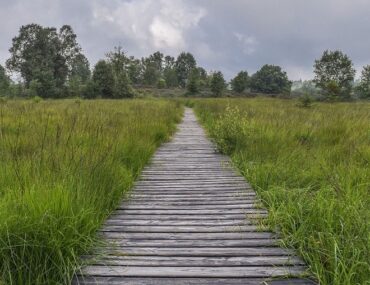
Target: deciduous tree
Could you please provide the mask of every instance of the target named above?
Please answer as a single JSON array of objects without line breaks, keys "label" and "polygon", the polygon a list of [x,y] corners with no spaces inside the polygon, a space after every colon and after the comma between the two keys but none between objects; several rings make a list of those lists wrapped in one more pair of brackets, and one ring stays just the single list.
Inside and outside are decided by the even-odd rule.
[{"label": "deciduous tree", "polygon": [[215,71],[212,75],[210,86],[211,90],[215,96],[221,96],[226,87],[226,82],[222,73],[223,72],[218,71],[216,73]]},{"label": "deciduous tree", "polygon": [[[114,86],[115,82],[113,70],[112,66],[106,61],[104,60],[99,60],[95,66],[93,73],[92,80],[94,84],[94,87],[97,93],[97,95],[103,98],[113,98],[115,90]],[[96,96],[92,96],[90,97],[94,97]]]},{"label": "deciduous tree", "polygon": [[189,93],[194,94],[200,91],[200,76],[199,71],[197,68],[193,68],[190,72],[187,82],[187,89]]},{"label": "deciduous tree", "polygon": [[265,65],[251,77],[250,83],[251,91],[270,94],[290,93],[292,82],[288,78],[286,72],[282,70],[280,66],[270,65]]},{"label": "deciduous tree", "polygon": [[241,93],[248,87],[249,83],[249,76],[247,71],[240,71],[231,81],[231,87],[234,92]]},{"label": "deciduous tree", "polygon": [[355,69],[353,68],[353,64],[349,57],[340,51],[330,51],[326,50],[323,54],[321,58],[315,61],[314,68],[315,77],[314,80],[316,86],[322,89],[326,97],[331,99],[336,98],[349,98],[350,96],[355,74]]},{"label": "deciduous tree", "polygon": [[194,57],[191,53],[182,52],[177,58],[175,65],[176,72],[177,74],[178,82],[181,87],[186,87],[186,83],[191,70],[195,68],[196,66],[196,61]]},{"label": "deciduous tree", "polygon": [[361,77],[359,86],[357,87],[357,91],[360,97],[362,98],[366,98],[370,99],[370,65],[366,65],[368,66],[364,66],[361,75]]},{"label": "deciduous tree", "polygon": [[10,84],[10,80],[8,76],[4,67],[0,65],[0,95],[6,95],[6,94],[9,89]]}]

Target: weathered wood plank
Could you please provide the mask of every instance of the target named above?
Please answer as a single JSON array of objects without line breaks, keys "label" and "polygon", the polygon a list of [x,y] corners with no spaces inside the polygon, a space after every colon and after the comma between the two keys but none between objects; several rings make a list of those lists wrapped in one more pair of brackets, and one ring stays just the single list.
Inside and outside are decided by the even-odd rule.
[{"label": "weathered wood plank", "polygon": [[258,214],[252,214],[246,215],[248,214],[213,215],[212,214],[206,215],[177,215],[165,215],[167,214],[152,215],[126,214],[120,215],[122,214],[113,213],[110,217],[110,219],[115,220],[119,219],[120,220],[154,220],[158,221],[173,220],[181,220],[186,221],[184,220],[195,221],[201,220],[208,221],[214,221],[237,220],[245,220],[246,218],[251,219],[255,219],[264,218],[268,215],[264,213]]},{"label": "weathered wood plank", "polygon": [[173,278],[163,277],[165,278],[143,277],[117,277],[87,276],[73,282],[74,285],[137,285],[152,285],[156,284],[165,285],[310,285],[317,284],[308,279],[304,279],[292,278],[288,279],[284,278],[281,280],[271,280],[264,278],[179,278],[177,277]]},{"label": "weathered wood plank", "polygon": [[245,219],[233,220],[213,220],[209,221],[205,220],[197,220],[193,221],[185,220],[187,221],[179,220],[129,220],[118,218],[112,217],[103,224],[108,225],[131,226],[240,226],[253,224],[249,220]]},{"label": "weathered wood plank", "polygon": [[171,233],[180,232],[186,233],[195,232],[202,233],[217,232],[221,233],[226,232],[246,232],[257,231],[261,228],[253,225],[241,226],[130,226],[108,225],[104,225],[101,231],[110,231],[133,232],[150,232],[154,233],[167,232],[173,232]]},{"label": "weathered wood plank", "polygon": [[260,266],[252,267],[215,267],[217,268],[209,267],[170,267],[130,266],[126,267],[118,266],[106,266],[92,265],[83,269],[83,274],[91,274],[99,276],[111,276],[134,277],[180,277],[209,277],[216,278],[235,277],[233,278],[242,277],[273,277],[295,275],[304,274],[305,268],[300,266],[274,267],[264,267]]},{"label": "weathered wood plank", "polygon": [[194,209],[190,211],[186,209],[169,209],[165,210],[151,209],[130,209],[124,208],[126,209],[117,209],[116,213],[121,214],[148,214],[152,215],[163,214],[181,214],[190,215],[211,214],[216,215],[239,214],[252,214],[267,213],[266,209],[254,209],[256,208],[248,209],[213,209],[215,208],[209,209]]},{"label": "weathered wood plank", "polygon": [[118,209],[133,209],[137,210],[144,209],[171,210],[175,209],[180,210],[187,210],[189,211],[201,209],[253,209],[257,207],[252,203],[248,203],[233,205],[216,205],[218,204],[208,205],[203,204],[201,205],[182,205],[184,206],[176,205],[162,205],[150,204],[146,205],[138,204],[128,204],[124,203],[124,204],[119,206]]},{"label": "weathered wood plank", "polygon": [[304,262],[300,258],[289,256],[257,256],[235,257],[177,257],[155,256],[118,256],[106,255],[108,256],[103,256],[96,260],[95,260],[90,264],[103,265],[105,264],[110,265],[135,266],[143,265],[144,266],[202,266],[206,267],[209,266],[213,267],[224,266],[279,266],[284,265],[288,266],[293,265],[304,265]]},{"label": "weathered wood plank", "polygon": [[269,247],[278,245],[278,241],[271,239],[251,239],[229,240],[166,240],[146,240],[124,239],[119,240],[115,239],[106,239],[109,243],[115,246],[134,247],[176,247],[180,248],[185,247],[191,247],[195,248],[202,247],[258,247]]},{"label": "weathered wood plank", "polygon": [[129,239],[156,240],[160,239],[171,240],[223,240],[246,239],[264,239],[276,239],[276,234],[268,232],[238,232],[206,233],[188,233],[190,232],[182,233],[175,233],[171,232],[167,233],[147,233],[125,232],[101,232],[100,235],[108,239]]}]

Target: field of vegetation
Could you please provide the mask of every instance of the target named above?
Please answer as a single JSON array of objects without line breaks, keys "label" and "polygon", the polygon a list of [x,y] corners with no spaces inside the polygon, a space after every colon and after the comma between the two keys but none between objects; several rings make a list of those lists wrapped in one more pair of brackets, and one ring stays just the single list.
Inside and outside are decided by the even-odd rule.
[{"label": "field of vegetation", "polygon": [[370,246],[370,103],[318,103],[310,108],[299,108],[295,100],[257,99],[216,99],[194,100],[188,103],[193,104],[200,119],[222,152],[231,155],[234,163],[259,194],[270,211],[266,223],[272,228],[279,229],[287,246],[296,248],[300,254],[308,263],[321,284],[333,285],[354,284],[369,284],[370,268],[369,262]]},{"label": "field of vegetation", "polygon": [[181,117],[182,109],[181,105],[175,102],[159,100],[114,101],[108,100],[97,100],[93,101],[73,100],[40,101],[36,100],[0,100],[0,284],[68,284],[75,268],[80,264],[79,257],[87,252],[95,242],[95,233],[105,219],[129,189],[142,168],[160,143],[168,139]]}]

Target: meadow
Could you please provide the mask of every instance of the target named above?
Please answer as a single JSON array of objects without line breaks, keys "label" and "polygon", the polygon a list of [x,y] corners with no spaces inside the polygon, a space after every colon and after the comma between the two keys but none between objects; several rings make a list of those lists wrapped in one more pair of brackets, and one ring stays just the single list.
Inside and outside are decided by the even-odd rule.
[{"label": "meadow", "polygon": [[91,101],[70,99],[66,100],[43,101],[35,100],[0,100],[0,284],[68,284],[75,270],[81,263],[80,256],[87,253],[97,241],[95,233],[109,214],[129,191],[134,181],[157,147],[169,138],[176,128],[176,124],[181,119],[182,107],[179,103],[161,100],[135,100],[131,101],[97,100]]},{"label": "meadow", "polygon": [[213,99],[191,100],[186,103],[194,107],[199,118],[222,152],[231,156],[235,165],[256,190],[269,210],[269,216],[263,223],[280,232],[286,246],[296,248],[298,252],[307,262],[320,283],[328,285],[359,284],[369,284],[370,268],[369,260],[370,248],[370,103],[316,103],[310,108],[300,108],[295,100],[286,100],[253,98],[255,99]]}]

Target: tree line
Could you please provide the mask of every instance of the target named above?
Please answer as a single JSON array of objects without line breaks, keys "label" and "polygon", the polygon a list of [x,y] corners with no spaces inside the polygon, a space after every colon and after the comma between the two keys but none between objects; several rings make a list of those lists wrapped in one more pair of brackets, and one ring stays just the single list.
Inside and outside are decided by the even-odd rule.
[{"label": "tree line", "polygon": [[[147,57],[137,58],[127,55],[120,45],[107,53],[105,58],[98,61],[91,72],[89,63],[77,41],[77,37],[70,25],[65,25],[58,29],[51,27],[43,27],[37,24],[30,24],[21,27],[17,36],[13,38],[10,53],[10,57],[6,62],[6,69],[0,65],[0,95],[12,94],[17,96],[51,98],[58,98],[80,96],[87,98],[131,98],[135,96],[136,89],[141,87],[164,88],[179,88],[185,90],[190,95],[195,95],[206,92],[215,96],[222,96],[227,88],[238,95],[254,93],[275,94],[291,94],[292,82],[280,66],[266,64],[259,70],[250,76],[247,71],[240,71],[228,84],[221,71],[208,72],[197,64],[195,57],[190,52],[182,52],[176,58],[157,51]],[[354,85],[355,70],[349,57],[340,51],[325,51],[320,59],[316,60],[314,66],[315,79],[301,86],[301,91],[305,93],[309,91],[330,100],[339,99],[347,100],[354,96],[365,98],[370,98],[370,65],[364,67],[359,83]],[[17,83],[12,82],[7,72],[19,74],[22,80]]]}]

